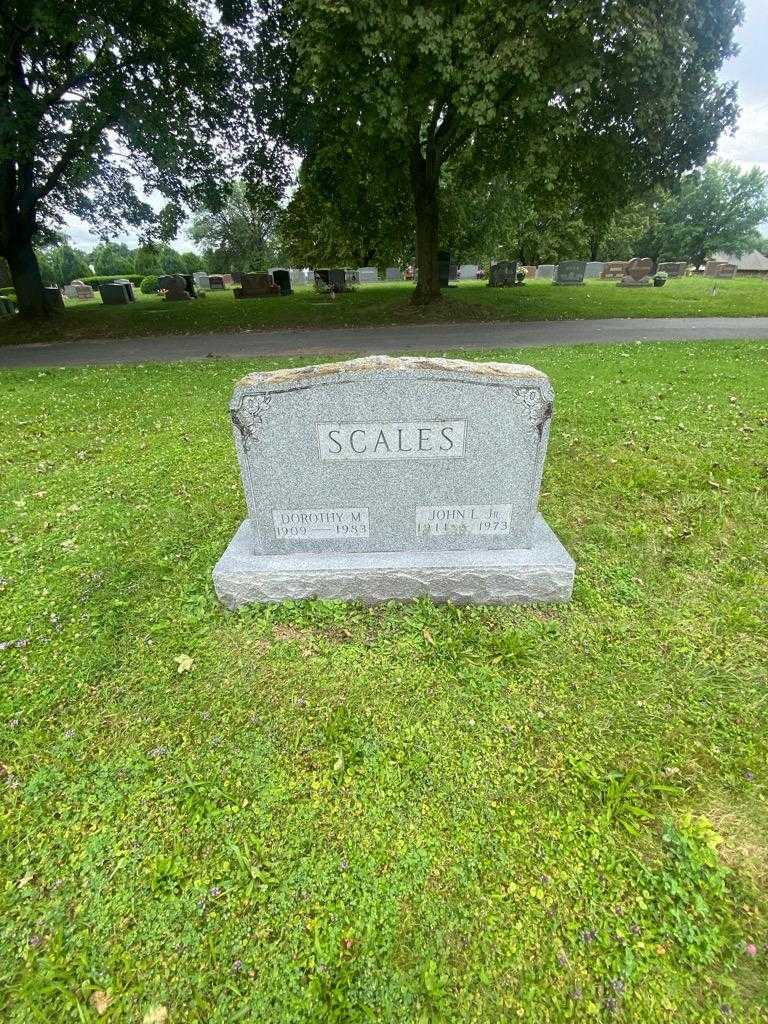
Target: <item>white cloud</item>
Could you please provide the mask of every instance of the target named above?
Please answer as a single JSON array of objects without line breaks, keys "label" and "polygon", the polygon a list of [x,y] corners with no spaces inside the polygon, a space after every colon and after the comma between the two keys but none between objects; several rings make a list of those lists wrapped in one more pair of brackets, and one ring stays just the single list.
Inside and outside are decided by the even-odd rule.
[{"label": "white cloud", "polygon": [[720,140],[717,156],[737,162],[743,170],[758,166],[768,173],[768,100],[762,103],[743,104],[741,113],[735,133],[731,136],[723,136]]}]

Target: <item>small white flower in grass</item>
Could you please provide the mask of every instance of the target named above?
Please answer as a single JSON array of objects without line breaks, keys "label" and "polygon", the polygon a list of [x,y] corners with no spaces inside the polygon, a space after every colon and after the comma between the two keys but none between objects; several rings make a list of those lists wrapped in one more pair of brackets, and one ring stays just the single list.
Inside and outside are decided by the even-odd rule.
[{"label": "small white flower in grass", "polygon": [[177,664],[177,673],[180,674],[191,671],[194,666],[193,658],[186,654],[177,655],[174,660]]}]

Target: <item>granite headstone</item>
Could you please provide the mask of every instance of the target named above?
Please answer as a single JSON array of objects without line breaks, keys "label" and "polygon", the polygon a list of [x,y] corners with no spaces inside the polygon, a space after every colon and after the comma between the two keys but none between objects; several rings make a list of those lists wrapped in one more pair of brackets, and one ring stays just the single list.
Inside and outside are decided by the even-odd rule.
[{"label": "granite headstone", "polygon": [[373,602],[429,595],[434,599],[468,603],[498,603],[569,600],[574,576],[574,563],[536,509],[553,407],[553,392],[547,376],[530,366],[418,357],[375,356],[343,362],[248,375],[236,384],[230,410],[248,514],[213,573],[217,595],[232,609],[245,603],[320,596]]},{"label": "granite headstone", "polygon": [[584,277],[586,279],[599,278],[602,274],[604,267],[604,263],[597,261],[588,261],[585,268]]},{"label": "granite headstone", "polygon": [[115,305],[130,304],[131,300],[130,294],[125,284],[113,282],[103,282],[99,284],[99,289],[103,304]]},{"label": "granite headstone", "polygon": [[402,273],[399,268],[393,267],[388,267],[385,271],[385,277],[386,281],[398,281],[402,280]]},{"label": "granite headstone", "polygon": [[586,267],[586,261],[576,260],[567,260],[559,263],[556,269],[554,280],[555,285],[568,286],[574,286],[583,285],[584,276]]},{"label": "granite headstone", "polygon": [[518,266],[517,261],[502,260],[491,264],[488,282],[488,286],[493,287],[508,287],[517,285],[517,272]]},{"label": "granite headstone", "polygon": [[546,264],[538,265],[536,276],[538,278],[552,280],[554,277],[557,269],[557,265]]}]

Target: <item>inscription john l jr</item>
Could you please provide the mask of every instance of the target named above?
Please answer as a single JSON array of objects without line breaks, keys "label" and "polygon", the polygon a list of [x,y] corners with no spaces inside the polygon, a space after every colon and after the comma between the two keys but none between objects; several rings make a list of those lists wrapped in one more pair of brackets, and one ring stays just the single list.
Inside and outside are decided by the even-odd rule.
[{"label": "inscription john l jr", "polygon": [[249,514],[213,572],[217,593],[227,605],[318,595],[375,601],[428,594],[439,600],[500,602],[569,599],[575,565],[536,510],[553,406],[553,394],[547,376],[531,367],[508,364],[378,356],[339,363],[250,375],[236,385],[230,412]]}]

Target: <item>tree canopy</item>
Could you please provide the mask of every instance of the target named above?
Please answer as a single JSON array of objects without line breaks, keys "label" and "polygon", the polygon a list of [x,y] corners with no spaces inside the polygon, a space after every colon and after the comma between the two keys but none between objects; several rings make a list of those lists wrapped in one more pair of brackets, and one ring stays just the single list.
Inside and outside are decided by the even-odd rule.
[{"label": "tree canopy", "polygon": [[[151,208],[137,193],[135,181],[179,201],[213,193],[247,125],[245,111],[259,107],[255,92],[239,120],[228,128],[228,148],[215,145],[235,101],[234,86],[241,66],[243,34],[229,32],[226,18],[238,5],[226,3],[217,17],[213,5],[194,0],[108,0],[87,7],[51,0],[6,0],[0,25],[0,256],[7,258],[23,313],[44,315],[45,309],[32,243],[44,224],[56,224],[62,209],[101,224],[141,226],[158,222]],[[163,226],[172,230],[177,207],[167,211]],[[258,156],[260,148],[251,136],[251,165]]]},{"label": "tree canopy", "polygon": [[734,88],[718,83],[718,69],[732,50],[732,33],[741,16],[740,0],[680,0],[662,5],[642,5],[630,0],[560,0],[556,3],[503,5],[487,0],[440,0],[434,3],[364,0],[349,5],[326,0],[263,1],[268,48],[283,48],[278,95],[285,97],[285,132],[289,142],[314,163],[326,152],[336,153],[334,191],[362,201],[369,179],[384,175],[407,184],[416,224],[416,250],[419,269],[418,299],[425,302],[438,295],[439,188],[442,172],[461,156],[490,173],[537,174],[543,191],[576,188],[574,177],[585,183],[580,203],[601,224],[634,193],[697,165],[710,153],[720,132],[735,119]]},{"label": "tree canopy", "polygon": [[203,248],[205,261],[210,271],[227,272],[265,270],[277,256],[275,236],[280,210],[276,191],[268,186],[249,185],[241,181],[234,181],[222,206],[196,214],[191,221],[190,237]]},{"label": "tree canopy", "polygon": [[768,218],[768,175],[757,167],[744,172],[733,162],[716,160],[710,162],[703,168],[683,177],[678,188],[660,203],[641,243],[645,251],[654,258],[689,259],[698,265],[718,251],[739,256],[746,252],[760,247],[763,240],[757,227]]}]

